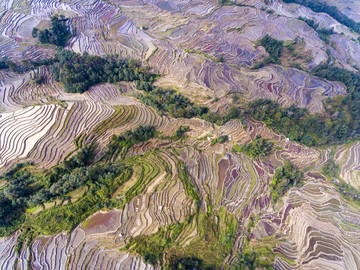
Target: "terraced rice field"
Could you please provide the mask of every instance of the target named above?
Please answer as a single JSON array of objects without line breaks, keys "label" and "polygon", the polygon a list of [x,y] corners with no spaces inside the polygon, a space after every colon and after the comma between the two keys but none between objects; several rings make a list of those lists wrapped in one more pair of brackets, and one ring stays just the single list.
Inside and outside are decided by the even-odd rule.
[{"label": "terraced rice field", "polygon": [[[96,206],[73,230],[52,235],[37,235],[29,242],[22,242],[20,230],[0,239],[0,269],[160,269],[130,243],[142,237],[159,237],[164,231],[171,232],[171,245],[163,253],[164,262],[174,254],[179,257],[204,256],[204,246],[209,245],[208,251],[219,249],[218,242],[226,243],[226,257],[215,254],[209,261],[222,260],[222,266],[234,265],[240,255],[254,251],[261,258],[270,260],[275,269],[360,269],[360,240],[359,207],[354,200],[348,200],[336,189],[341,180],[358,190],[360,186],[358,159],[360,146],[358,142],[326,148],[306,147],[287,138],[248,116],[231,120],[220,126],[198,118],[174,118],[140,102],[133,82],[105,83],[94,85],[83,94],[66,93],[62,85],[54,80],[47,65],[20,74],[7,69],[0,70],[0,173],[5,172],[16,165],[27,161],[47,171],[76,155],[78,150],[91,145],[94,149],[93,161],[98,167],[110,162],[105,160],[109,143],[125,132],[135,130],[140,126],[154,126],[157,135],[145,141],[138,141],[127,148],[118,148],[111,162],[131,171],[131,177],[122,181],[107,198],[110,203]],[[17,63],[24,59],[40,60],[53,56],[56,50],[55,46],[41,44],[31,34],[33,27],[46,28],[53,13],[65,15],[73,35],[64,48],[77,52],[101,55],[114,54],[138,60],[145,69],[158,75],[155,85],[174,88],[198,105],[208,106],[213,113],[223,114],[231,106],[230,95],[236,92],[240,97],[239,106],[261,98],[273,100],[286,107],[293,104],[314,114],[324,112],[323,99],[347,94],[344,84],[310,76],[312,68],[328,60],[328,49],[332,60],[347,70],[355,71],[360,64],[358,35],[326,14],[313,12],[307,8],[278,1],[247,0],[237,1],[237,5],[220,5],[218,1],[93,1],[49,0],[13,1],[0,0],[0,57],[11,57]],[[257,69],[251,68],[269,55],[257,41],[267,34],[288,44],[298,38],[304,42],[306,51],[313,57],[305,64],[306,70],[273,64]],[[277,201],[273,201],[273,181],[276,170],[285,167],[287,161],[304,174],[301,185],[290,188]],[[58,195],[49,202],[32,205],[26,215],[30,220],[38,214],[82,201],[90,190],[77,186],[69,193]],[[232,149],[236,145],[241,147],[254,141],[259,136],[274,144],[269,155],[253,158]],[[336,33],[329,36],[329,44],[325,43],[314,29],[298,19],[299,15],[314,20],[321,27],[332,27]],[[332,179],[323,175],[323,167],[332,158],[340,170]],[[223,216],[234,218],[233,233],[228,233],[224,228],[230,224]],[[175,139],[179,127],[189,126],[189,131]],[[92,191],[99,198],[104,184],[92,183],[98,190]],[[0,191],[7,188],[7,182],[0,180]],[[347,10],[345,1],[336,4],[342,10]],[[70,193],[80,191],[82,195],[72,198]],[[34,79],[41,76],[45,79],[37,84]],[[229,136],[221,143],[212,140]],[[163,247],[170,244],[161,238]],[[212,243],[217,232],[219,239]]]},{"label": "terraced rice field", "polygon": [[25,157],[34,146],[35,146],[36,142],[44,136],[55,122],[55,118],[54,116],[57,112],[59,108],[53,104],[39,107],[37,106],[11,113],[2,114],[0,128],[1,132],[0,137],[0,157],[1,155],[0,167],[5,166],[12,159]]},{"label": "terraced rice field", "polygon": [[349,184],[357,188],[359,187],[359,166],[357,160],[359,156],[359,143],[352,143],[354,144],[339,147],[336,152],[334,158],[336,162],[340,167],[340,177],[344,180]]}]

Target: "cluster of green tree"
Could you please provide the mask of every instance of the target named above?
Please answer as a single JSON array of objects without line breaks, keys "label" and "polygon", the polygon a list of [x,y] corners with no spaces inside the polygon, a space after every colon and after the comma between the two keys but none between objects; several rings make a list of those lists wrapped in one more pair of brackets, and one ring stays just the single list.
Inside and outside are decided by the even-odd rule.
[{"label": "cluster of green tree", "polygon": [[230,120],[235,119],[242,119],[243,113],[240,109],[236,107],[231,107],[227,112],[227,113],[222,115],[210,112],[210,110],[208,113],[201,115],[201,117],[200,118],[209,122],[212,123],[219,125],[223,125]]},{"label": "cluster of green tree", "polygon": [[340,170],[340,166],[339,165],[335,163],[334,159],[330,158],[323,166],[321,169],[321,173],[330,178],[331,179],[332,179],[338,176]]},{"label": "cluster of green tree", "polygon": [[152,91],[144,95],[140,95],[140,100],[145,104],[154,107],[159,113],[164,111],[170,113],[174,117],[178,118],[180,117],[189,118],[196,117],[200,117],[209,111],[207,107],[198,106],[194,106],[194,105],[189,99],[178,93],[174,90],[170,89],[165,89],[157,88]]},{"label": "cluster of green tree", "polygon": [[282,51],[283,47],[283,41],[280,41],[273,38],[267,34],[259,41],[260,45],[264,47],[267,52],[268,52],[270,56],[266,59],[264,60],[265,62],[265,64],[272,63],[279,63],[279,59],[281,56]]},{"label": "cluster of green tree", "polygon": [[130,131],[132,130],[127,131],[118,137],[119,140],[124,140],[131,144],[135,144],[137,143],[146,141],[154,137],[155,133],[156,130],[154,126],[144,126],[140,125],[140,126],[134,129],[134,131]]},{"label": "cluster of green tree", "polygon": [[314,20],[299,16],[298,19],[299,20],[301,20],[308,24],[309,26],[315,30],[317,30],[319,26],[319,24],[314,21]]},{"label": "cluster of green tree", "polygon": [[44,75],[38,76],[36,75],[33,80],[34,80],[35,83],[39,85],[43,84],[45,81],[45,76],[42,76]]},{"label": "cluster of green tree", "polygon": [[54,62],[51,66],[50,70],[55,80],[60,82],[64,85],[65,91],[72,93],[82,93],[87,90],[93,85],[106,82],[111,83],[122,81],[134,81],[138,85],[150,83],[153,81],[155,76],[144,71],[136,61],[120,59],[118,55],[112,55],[103,57],[95,55],[90,55],[86,52],[81,55],[67,50],[58,49],[55,58]]},{"label": "cluster of green tree", "polygon": [[304,17],[298,17],[298,19],[303,21],[305,22],[312,28],[316,31],[318,32],[320,39],[321,39],[326,43],[328,44],[329,43],[329,39],[330,35],[334,34],[335,33],[332,28],[330,29],[323,28],[319,28],[319,24],[315,23],[315,21],[311,19],[308,19]]},{"label": "cluster of green tree", "polygon": [[329,6],[326,2],[317,0],[284,0],[285,3],[295,3],[308,7],[315,12],[322,12],[327,14],[346,26],[354,30],[355,32],[360,33],[360,23],[358,23],[348,17],[344,14],[335,6]]},{"label": "cluster of green tree", "polygon": [[327,44],[329,44],[329,40],[331,35],[335,33],[332,28],[325,29],[327,28],[321,28],[316,30],[319,35],[320,39],[322,40]]},{"label": "cluster of green tree", "polygon": [[211,146],[215,145],[217,143],[223,143],[229,140],[229,139],[228,135],[224,135],[220,136],[211,140]]},{"label": "cluster of green tree", "polygon": [[262,61],[255,64],[252,68],[253,69],[258,69],[263,67],[269,64],[281,64],[280,59],[282,53],[283,47],[283,41],[280,41],[273,38],[267,34],[261,39],[257,42],[262,46],[263,46],[269,55],[270,56],[266,58]]},{"label": "cluster of green tree", "polygon": [[[349,120],[344,110],[338,107],[334,107],[338,112],[337,114],[323,115],[311,115],[306,109],[300,108],[296,108],[294,104],[288,108],[284,108],[275,102],[268,100],[258,100],[249,104],[249,107],[247,113],[257,120],[262,121],[268,126],[273,128],[281,133],[286,135],[290,140],[298,141],[307,146],[316,146],[340,142],[344,142],[349,136],[349,132],[348,128]],[[329,107],[329,112],[331,111]]]},{"label": "cluster of green tree", "polygon": [[291,187],[295,186],[300,187],[302,184],[303,172],[297,170],[295,166],[290,163],[289,161],[285,160],[284,165],[283,167],[276,169],[274,177],[270,186],[270,187],[272,191],[272,200],[275,204],[278,198],[282,197]]},{"label": "cluster of green tree", "polygon": [[26,162],[24,163],[18,163],[13,167],[11,168],[2,176],[3,180],[10,181],[13,176],[21,169],[25,167],[33,165],[34,164],[30,162]]},{"label": "cluster of green tree", "polygon": [[9,68],[9,64],[7,60],[6,59],[2,59],[1,61],[0,59],[0,70]]},{"label": "cluster of green tree", "polygon": [[274,63],[278,63],[282,52],[283,46],[283,41],[280,41],[273,38],[267,34],[261,39],[260,40],[260,45],[264,47],[267,52],[269,53],[271,62]]},{"label": "cluster of green tree", "polygon": [[[142,256],[146,262],[155,266],[159,266],[163,269],[221,269],[224,260],[230,252],[234,241],[237,227],[237,223],[235,218],[222,209],[217,213],[208,212],[204,214],[199,211],[194,215],[190,216],[182,223],[176,223],[165,228],[160,228],[157,233],[147,236],[139,236],[129,239],[125,249],[138,254]],[[198,235],[190,244],[184,247],[180,244],[183,236],[181,236],[182,232],[187,231],[195,222]]]},{"label": "cluster of green tree", "polygon": [[173,262],[172,265],[171,269],[186,270],[199,270],[203,269],[203,263],[201,260],[194,257],[189,257],[191,258],[180,258]]},{"label": "cluster of green tree", "polygon": [[237,256],[234,260],[230,267],[230,270],[254,270],[260,267],[258,260],[257,254],[254,252],[245,252],[247,253],[242,253]]},{"label": "cluster of green tree", "polygon": [[184,137],[185,133],[189,131],[190,129],[190,127],[188,126],[180,126],[175,132],[173,135],[174,136],[158,136],[159,139],[166,139],[175,141],[179,140]]},{"label": "cluster of green tree", "polygon": [[0,62],[0,70],[3,69],[9,69],[14,72],[19,73],[24,73],[28,71],[32,70],[40,66],[46,65],[50,65],[53,61],[54,60],[50,58],[36,61],[30,60],[22,60],[20,65],[6,58],[3,58]]},{"label": "cluster of green tree", "polygon": [[221,135],[223,136],[219,136],[216,140],[217,143],[223,143],[227,141],[228,141],[229,138],[228,135]]},{"label": "cluster of green tree", "polygon": [[182,138],[185,134],[187,132],[191,129],[190,128],[189,126],[180,126],[176,131],[173,137],[174,140],[178,140]]},{"label": "cluster of green tree", "polygon": [[140,100],[145,104],[155,108],[159,113],[168,112],[172,116],[176,118],[181,118],[179,117],[188,118],[197,117],[218,125],[222,125],[228,121],[232,119],[241,118],[241,113],[240,109],[234,107],[229,110],[227,114],[222,116],[214,113],[210,112],[208,108],[204,106],[198,106],[193,104],[189,99],[185,97],[181,94],[172,89],[165,89],[157,88],[150,92],[140,96]]},{"label": "cluster of green tree", "polygon": [[227,0],[220,0],[219,2],[221,6],[230,5],[234,4],[231,2],[233,1]]},{"label": "cluster of green tree", "polygon": [[236,1],[232,0],[219,0],[220,5],[223,6],[234,6],[232,5],[243,7],[247,7],[256,8],[255,6],[242,3],[237,3]]},{"label": "cluster of green tree", "polygon": [[26,208],[30,208],[61,196],[84,184],[88,179],[89,172],[85,167],[92,157],[92,152],[90,147],[86,147],[79,152],[73,157],[65,161],[60,165],[53,168],[51,172],[46,175],[33,174],[27,168],[31,168],[30,164],[16,166],[15,168],[4,175],[3,180],[8,182],[5,188],[0,191],[0,235],[5,235],[10,231],[12,231],[22,224]]},{"label": "cluster of green tree", "polygon": [[236,145],[234,145],[233,149],[238,152],[242,152],[248,156],[252,158],[254,158],[266,156],[270,154],[273,148],[273,143],[268,140],[270,139],[264,139],[259,135],[258,134],[252,142],[242,146]]},{"label": "cluster of green tree", "polygon": [[155,87],[154,86],[152,83],[152,79],[150,82],[146,81],[145,82],[142,78],[139,80],[135,80],[134,82],[135,86],[138,90],[142,90],[146,92],[150,92],[150,91],[154,90]]},{"label": "cluster of green tree", "polygon": [[58,16],[56,15],[52,17],[51,18],[51,26],[50,30],[46,29],[42,31],[36,28],[33,28],[32,32],[32,36],[39,39],[39,41],[43,44],[53,44],[60,47],[64,47],[67,41],[71,36],[71,33],[66,23],[68,20],[62,15]]},{"label": "cluster of green tree", "polygon": [[140,126],[134,129],[134,131],[127,131],[119,136],[112,136],[111,141],[108,145],[108,149],[105,155],[106,160],[116,159],[121,152],[122,156],[126,154],[127,150],[134,145],[138,143],[146,141],[152,138],[156,135],[156,131],[155,127],[151,126],[144,126],[140,125]]},{"label": "cluster of green tree", "polygon": [[14,231],[24,222],[24,208],[26,204],[26,199],[28,198],[32,191],[30,188],[30,184],[34,182],[33,177],[26,173],[22,173],[21,175],[17,174],[14,179],[10,181],[7,187],[0,192],[0,236],[5,236]]}]

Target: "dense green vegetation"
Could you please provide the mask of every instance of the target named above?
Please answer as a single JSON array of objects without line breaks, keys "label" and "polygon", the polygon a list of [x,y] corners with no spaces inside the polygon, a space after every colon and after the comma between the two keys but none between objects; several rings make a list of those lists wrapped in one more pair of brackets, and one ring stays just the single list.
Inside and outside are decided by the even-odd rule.
[{"label": "dense green vegetation", "polygon": [[200,106],[195,106],[189,99],[178,93],[174,90],[170,89],[162,89],[158,88],[150,92],[140,96],[140,100],[145,104],[153,107],[160,112],[164,111],[170,113],[174,117],[178,118],[179,117],[189,118],[194,117],[199,117],[208,112],[208,108]]},{"label": "dense green vegetation", "polygon": [[220,136],[211,140],[211,146],[215,145],[217,143],[223,143],[229,140],[229,139],[228,135],[224,135]]},{"label": "dense green vegetation", "polygon": [[285,160],[284,166],[280,168],[276,169],[274,177],[270,186],[270,187],[272,191],[272,199],[274,203],[276,202],[278,198],[282,197],[291,187],[295,186],[299,187],[302,185],[301,181],[303,177],[303,173],[297,170],[295,166],[290,163],[289,161]]},{"label": "dense green vegetation", "polygon": [[127,131],[118,137],[119,140],[123,141],[127,141],[128,143],[133,145],[137,143],[146,141],[154,137],[156,129],[152,126],[144,126],[140,125],[140,126],[134,129],[134,131]]},{"label": "dense green vegetation", "polygon": [[174,136],[173,137],[174,140],[178,140],[182,138],[184,136],[186,132],[190,130],[190,127],[188,126],[180,126],[176,131]]},{"label": "dense green vegetation", "polygon": [[280,41],[273,38],[269,35],[268,34],[261,38],[258,42],[259,45],[263,46],[269,55],[270,56],[266,58],[262,61],[256,64],[252,67],[252,69],[256,69],[264,67],[265,65],[272,64],[281,64],[280,58],[282,53],[284,44],[283,41]]},{"label": "dense green vegetation", "polygon": [[13,62],[10,59],[4,58],[0,61],[0,70],[9,68],[12,71],[18,73],[24,73],[34,69],[40,66],[46,65],[50,65],[53,61],[53,59],[47,59],[34,61],[32,60],[23,60],[22,59],[21,64]]},{"label": "dense green vegetation", "polygon": [[317,30],[319,26],[319,24],[317,24],[314,20],[299,16],[298,19],[303,21],[307,23],[309,26],[315,30]]},{"label": "dense green vegetation", "polygon": [[273,143],[268,140],[270,139],[264,139],[259,136],[261,135],[257,135],[253,141],[247,144],[242,146],[236,145],[235,144],[233,148],[235,151],[242,152],[252,158],[254,158],[266,156],[270,154],[273,148]]},{"label": "dense green vegetation", "polygon": [[4,58],[0,61],[0,70],[9,68],[9,64],[7,60]]},{"label": "dense green vegetation", "polygon": [[38,38],[41,43],[46,44],[53,44],[60,47],[64,47],[66,43],[67,40],[71,37],[71,33],[66,23],[68,19],[67,19],[62,15],[58,16],[56,15],[52,17],[51,18],[51,27],[50,29],[46,29],[42,31],[36,28],[33,28],[32,33],[33,38]]},{"label": "dense green vegetation", "polygon": [[155,136],[156,132],[155,127],[151,126],[144,126],[140,125],[140,126],[134,129],[134,131],[129,130],[118,137],[114,135],[111,139],[111,141],[108,145],[108,150],[105,155],[105,159],[110,160],[114,160],[121,154],[122,158],[126,154],[129,148],[138,143],[146,141]]},{"label": "dense green vegetation", "polygon": [[340,170],[340,166],[339,165],[335,163],[334,159],[330,158],[326,162],[321,169],[321,173],[328,177],[328,178],[333,179],[333,178],[338,176]]},{"label": "dense green vegetation", "polygon": [[24,220],[24,215],[26,208],[30,208],[51,200],[62,197],[67,193],[83,185],[89,180],[89,171],[85,168],[92,157],[91,147],[86,147],[76,154],[75,156],[55,167],[49,173],[32,173],[33,167],[29,164],[17,166],[4,175],[1,179],[8,182],[5,188],[0,191],[0,236],[6,235],[10,232],[16,230]]},{"label": "dense green vegetation", "polygon": [[93,85],[106,82],[111,83],[122,81],[133,81],[139,86],[147,85],[153,81],[154,75],[144,71],[136,61],[120,59],[118,55],[113,55],[101,57],[96,55],[90,55],[87,53],[79,54],[66,50],[59,49],[56,54],[55,59],[50,69],[55,80],[61,82],[67,92],[74,93],[82,93],[89,89]]},{"label": "dense green vegetation", "polygon": [[268,53],[269,53],[270,57],[269,61],[272,63],[278,63],[280,58],[283,47],[283,41],[280,41],[273,38],[267,34],[261,39],[260,40],[260,45],[264,47]]},{"label": "dense green vegetation", "polygon": [[187,136],[184,134],[190,130],[190,127],[188,126],[179,126],[179,127],[172,136],[167,136],[159,135],[158,138],[162,139],[166,139],[170,140],[177,141]]},{"label": "dense green vegetation", "polygon": [[259,264],[259,259],[256,253],[254,252],[248,252],[244,253],[241,253],[236,257],[234,261],[230,267],[230,270],[254,270],[261,266]]},{"label": "dense green vegetation", "polygon": [[242,3],[237,3],[236,1],[228,0],[219,0],[220,5],[223,6],[234,6],[247,7],[255,8],[255,6]]},{"label": "dense green vegetation", "polygon": [[234,107],[229,110],[227,114],[221,116],[217,114],[210,112],[208,108],[203,106],[194,105],[189,99],[185,97],[181,94],[172,89],[165,89],[157,88],[152,91],[144,94],[139,97],[141,101],[145,104],[155,108],[159,113],[166,112],[172,116],[176,118],[182,117],[187,118],[197,117],[218,125],[222,125],[231,119],[241,118],[241,113],[239,109]]},{"label": "dense green vegetation", "polygon": [[[309,146],[315,146],[343,142],[350,136],[348,126],[350,124],[350,120],[347,115],[345,109],[333,106],[334,110],[338,111],[338,114],[322,115],[311,115],[306,109],[300,108],[296,108],[294,104],[288,108],[284,108],[275,102],[268,100],[257,100],[257,101],[250,103],[247,113],[257,120],[265,122],[266,125],[284,134],[291,140],[297,141]],[[333,111],[329,107],[328,112]]]},{"label": "dense green vegetation", "polygon": [[360,23],[358,23],[348,17],[344,14],[335,6],[329,6],[326,2],[322,1],[314,0],[284,0],[285,3],[295,3],[308,7],[314,11],[315,12],[322,12],[327,14],[346,26],[354,30],[355,32],[360,33]]},{"label": "dense green vegetation", "polygon": [[[203,214],[199,212],[193,216],[189,216],[185,222],[181,223],[176,223],[165,228],[160,228],[158,232],[152,235],[146,236],[138,236],[134,238],[130,238],[125,249],[136,253],[143,257],[145,261],[154,265],[159,265],[166,269],[195,269],[220,269],[224,260],[230,252],[234,241],[237,227],[236,217],[230,214],[222,207],[216,214],[210,207],[207,213]],[[184,247],[180,245],[181,240],[186,236],[180,234],[195,225],[200,236],[191,241],[191,244]]]},{"label": "dense green vegetation", "polygon": [[[62,83],[66,92],[75,93],[83,93],[92,86],[101,83],[114,83],[122,81],[132,81],[139,90],[151,91],[155,88],[152,83],[156,76],[141,68],[139,63],[131,59],[122,59],[117,55],[106,55],[103,57],[95,55],[90,55],[86,52],[82,54],[79,54],[71,51],[58,48],[55,57],[38,61],[23,60],[21,64],[15,63],[8,59],[2,59],[0,62],[0,69],[4,69],[8,68],[13,71],[19,73],[23,73],[34,69],[43,65],[50,65],[50,71],[56,81]],[[40,79],[37,83],[43,83]]]}]

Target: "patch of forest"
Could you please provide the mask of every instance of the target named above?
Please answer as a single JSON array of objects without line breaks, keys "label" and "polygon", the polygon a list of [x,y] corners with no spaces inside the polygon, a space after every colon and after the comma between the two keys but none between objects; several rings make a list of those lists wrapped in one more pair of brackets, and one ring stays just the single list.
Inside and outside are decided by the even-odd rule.
[{"label": "patch of forest", "polygon": [[72,35],[70,31],[69,27],[67,24],[68,19],[66,18],[62,15],[58,16],[56,15],[52,17],[51,18],[51,25],[50,29],[40,30],[36,28],[33,28],[32,33],[33,38],[38,38],[39,42],[43,44],[52,44],[61,47],[65,47],[67,41]]},{"label": "patch of forest", "polygon": [[303,172],[297,170],[295,166],[289,162],[290,161],[285,160],[284,166],[277,169],[276,168],[275,174],[272,181],[270,185],[270,189],[272,190],[272,200],[274,203],[287,192],[292,186],[301,187],[302,185]]},{"label": "patch of forest", "polygon": [[241,152],[252,158],[262,157],[267,156],[270,154],[273,149],[274,144],[268,139],[261,138],[261,136],[257,135],[253,141],[247,144],[242,146],[236,145],[234,145],[233,150],[239,152]]},{"label": "patch of forest", "polygon": [[[149,91],[152,90],[151,84],[155,77],[155,75],[149,73],[142,69],[137,61],[130,59],[122,59],[117,55],[111,55],[103,57],[86,53],[80,54],[65,50],[58,50],[55,56],[55,58],[50,68],[50,70],[55,80],[63,84],[65,91],[72,93],[82,93],[89,89],[93,85],[106,82],[110,83],[114,83],[122,81],[133,81],[140,88],[144,88]],[[149,85],[150,89],[145,88]]]},{"label": "patch of forest", "polygon": [[235,107],[229,109],[227,113],[222,115],[217,114],[210,111],[207,107],[203,106],[196,105],[187,98],[181,94],[172,89],[155,88],[154,90],[139,96],[140,100],[145,104],[150,106],[156,109],[160,113],[167,112],[172,116],[176,118],[182,117],[187,118],[197,117],[218,125],[223,125],[228,121],[232,119],[237,119],[241,118],[241,110]]}]

